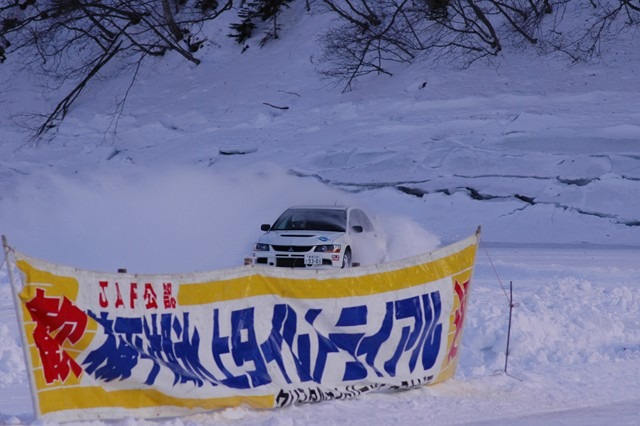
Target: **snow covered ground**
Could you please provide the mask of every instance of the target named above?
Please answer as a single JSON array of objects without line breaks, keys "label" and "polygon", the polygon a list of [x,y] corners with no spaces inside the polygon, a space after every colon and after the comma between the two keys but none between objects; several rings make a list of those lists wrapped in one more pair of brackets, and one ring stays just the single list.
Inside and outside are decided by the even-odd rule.
[{"label": "snow covered ground", "polygon": [[[404,424],[418,420],[436,424],[640,424],[640,273],[640,53],[631,39],[607,46],[605,62],[570,65],[559,57],[535,58],[517,52],[463,69],[425,63],[396,69],[393,77],[366,77],[347,95],[315,75],[318,48],[299,32],[324,23],[308,18],[291,25],[280,42],[240,54],[220,30],[206,48],[211,54],[197,68],[168,56],[142,71],[116,124],[111,113],[130,82],[124,77],[101,81],[81,97],[53,141],[30,145],[12,118],[21,111],[46,110],[55,100],[29,85],[27,78],[1,65],[0,87],[0,230],[18,250],[37,257],[85,268],[111,271],[124,266],[132,272],[181,272],[238,266],[259,234],[259,224],[272,221],[289,204],[350,203],[362,205],[376,217],[389,242],[388,258],[401,258],[467,236],[480,224],[483,231],[457,377],[445,384],[392,394],[373,394],[351,401],[337,401],[264,412],[238,408],[161,422],[169,425],[222,424]],[[7,275],[0,272],[0,423],[34,423]],[[508,375],[504,374],[508,303],[493,266],[505,287],[513,280],[515,303]],[[146,424],[143,420],[128,419],[118,424]],[[265,104],[290,107],[285,111]]]}]

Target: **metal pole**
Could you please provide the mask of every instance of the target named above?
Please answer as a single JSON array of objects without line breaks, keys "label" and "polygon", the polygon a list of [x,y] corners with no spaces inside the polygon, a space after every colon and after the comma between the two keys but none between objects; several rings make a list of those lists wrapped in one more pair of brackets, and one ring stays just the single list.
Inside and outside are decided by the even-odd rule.
[{"label": "metal pole", "polygon": [[26,366],[28,370],[27,374],[29,381],[32,399],[32,405],[36,419],[40,417],[40,413],[36,399],[36,386],[33,371],[33,367],[29,350],[28,342],[26,336],[20,300],[18,296],[18,290],[13,273],[13,264],[10,260],[10,256],[11,250],[7,242],[6,236],[2,234],[2,241],[9,278],[12,289],[12,291],[16,313],[16,318],[18,325],[18,331],[21,337],[22,344]]},{"label": "metal pole", "polygon": [[508,326],[507,341],[505,357],[505,365],[504,370],[507,374],[508,359],[509,353],[510,339],[512,319],[512,311],[514,306],[513,303],[513,285],[511,280],[510,282],[510,287],[509,310],[509,319]]}]

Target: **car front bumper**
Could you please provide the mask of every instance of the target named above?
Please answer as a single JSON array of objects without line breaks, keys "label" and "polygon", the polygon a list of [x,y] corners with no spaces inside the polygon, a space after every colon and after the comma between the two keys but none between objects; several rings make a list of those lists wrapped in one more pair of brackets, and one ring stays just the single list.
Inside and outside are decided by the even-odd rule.
[{"label": "car front bumper", "polygon": [[340,253],[296,253],[271,251],[269,252],[253,252],[252,264],[257,265],[264,265],[278,267],[317,269],[336,268],[340,268],[342,260]]}]

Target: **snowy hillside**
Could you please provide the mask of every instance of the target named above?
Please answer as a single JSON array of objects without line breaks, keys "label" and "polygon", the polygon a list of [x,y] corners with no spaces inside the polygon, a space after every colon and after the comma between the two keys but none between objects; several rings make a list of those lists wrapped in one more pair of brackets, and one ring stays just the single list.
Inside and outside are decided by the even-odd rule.
[{"label": "snowy hillside", "polygon": [[[260,233],[259,224],[273,221],[280,211],[291,204],[346,202],[365,206],[387,236],[389,259],[402,258],[469,235],[480,225],[484,228],[457,378],[443,385],[395,394],[370,395],[354,401],[299,406],[272,412],[255,412],[242,408],[181,419],[167,420],[167,424],[358,424],[363,422],[404,423],[420,418],[435,424],[514,424],[602,424],[638,424],[640,400],[640,289],[637,285],[640,253],[640,52],[635,38],[608,43],[603,61],[572,65],[561,57],[533,57],[527,52],[511,52],[462,70],[450,64],[422,62],[394,69],[394,76],[366,76],[348,93],[317,77],[318,46],[307,34],[326,25],[322,18],[307,15],[290,24],[279,42],[241,52],[223,29],[211,30],[198,67],[169,55],[141,70],[119,118],[112,113],[131,82],[128,74],[98,82],[80,97],[53,140],[32,145],[16,122],[16,113],[48,110],[58,99],[43,93],[9,63],[0,67],[0,230],[19,251],[41,258],[84,268],[112,271],[124,266],[132,272],[178,272],[238,266]],[[6,271],[0,273],[0,422],[34,422]],[[508,304],[493,267],[505,285],[514,280],[516,301],[509,372],[517,378],[495,373],[503,368]]]}]

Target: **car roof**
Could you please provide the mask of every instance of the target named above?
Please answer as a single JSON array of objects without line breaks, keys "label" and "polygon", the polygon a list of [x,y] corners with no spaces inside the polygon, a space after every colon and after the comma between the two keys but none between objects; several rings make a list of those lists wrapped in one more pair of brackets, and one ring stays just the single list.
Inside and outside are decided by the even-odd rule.
[{"label": "car roof", "polygon": [[337,205],[295,205],[297,206],[292,206],[287,209],[303,209],[312,210],[321,209],[342,210],[346,210],[352,208],[352,207]]}]

